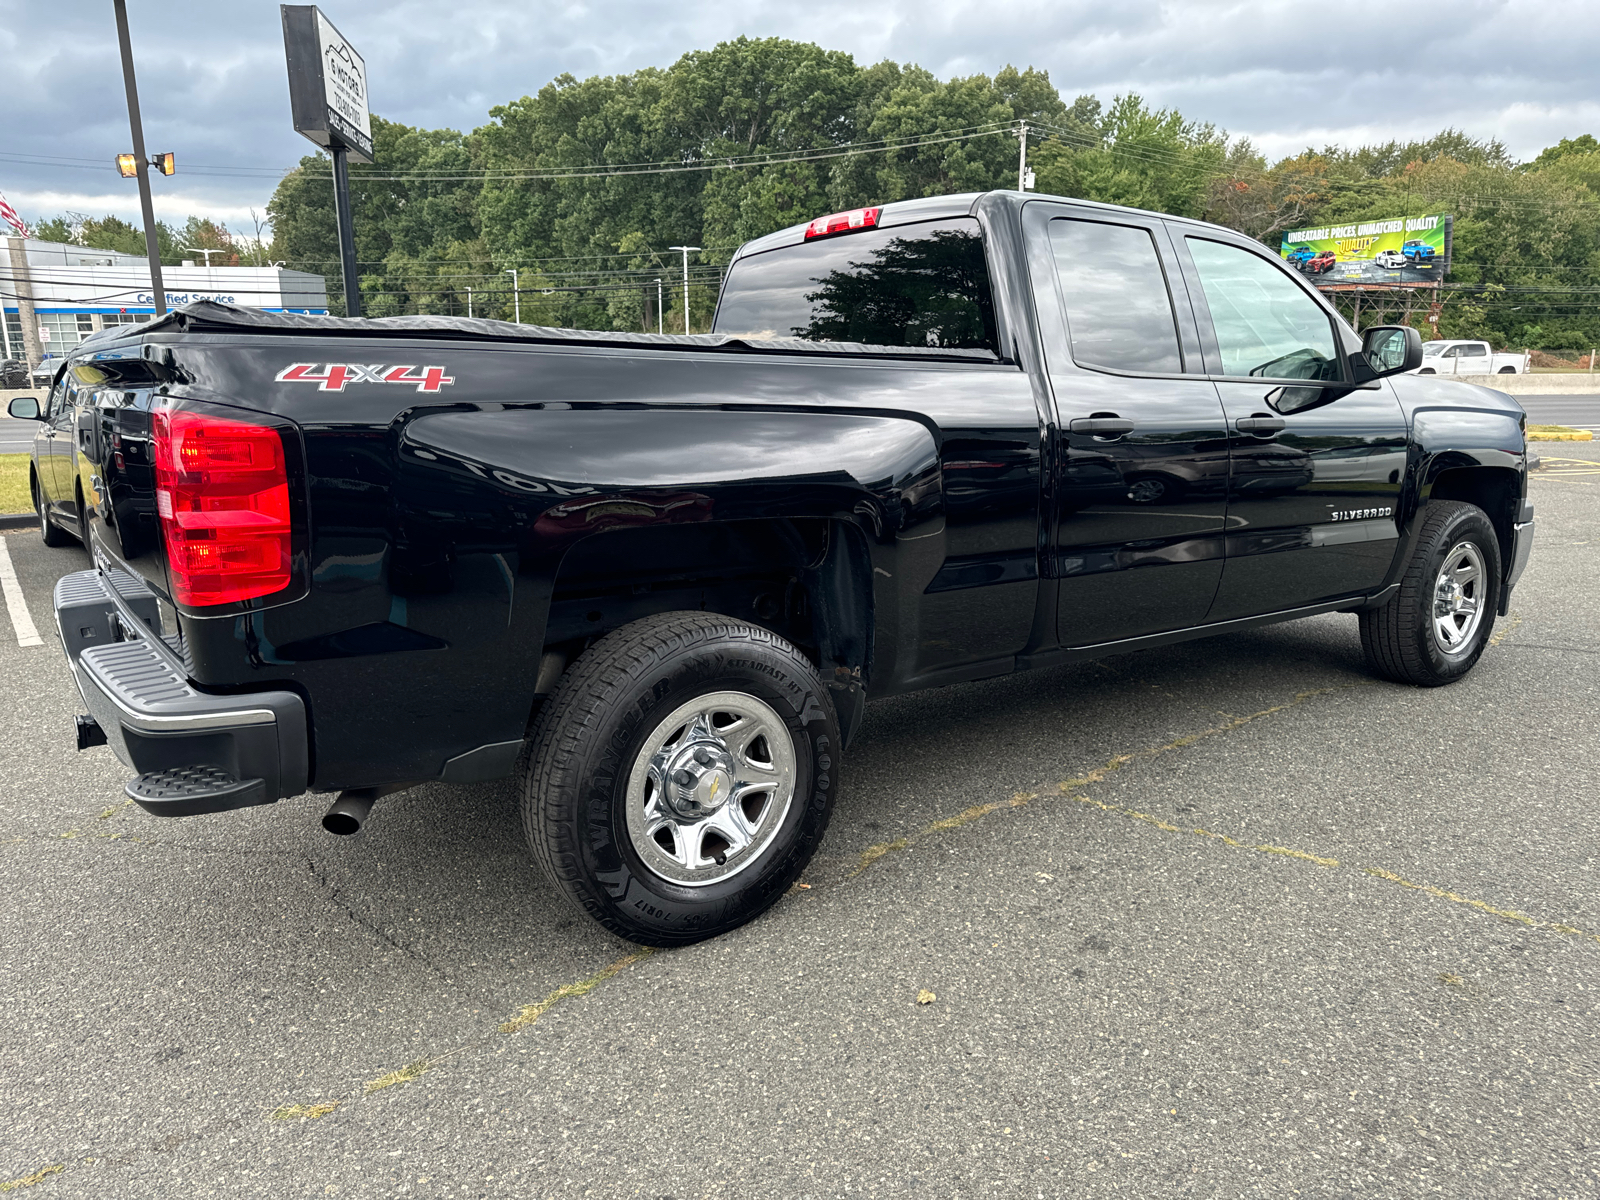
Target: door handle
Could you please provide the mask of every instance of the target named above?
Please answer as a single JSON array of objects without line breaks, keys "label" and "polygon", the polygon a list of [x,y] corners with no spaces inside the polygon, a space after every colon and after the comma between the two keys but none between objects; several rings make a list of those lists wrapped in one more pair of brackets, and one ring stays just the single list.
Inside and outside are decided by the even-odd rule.
[{"label": "door handle", "polygon": [[1288,423],[1281,417],[1253,417],[1241,418],[1236,421],[1236,427],[1240,432],[1257,433],[1274,433],[1284,430]]},{"label": "door handle", "polygon": [[1134,420],[1117,417],[1090,417],[1071,420],[1069,424],[1070,433],[1089,434],[1103,437],[1118,436],[1131,432],[1135,426]]}]

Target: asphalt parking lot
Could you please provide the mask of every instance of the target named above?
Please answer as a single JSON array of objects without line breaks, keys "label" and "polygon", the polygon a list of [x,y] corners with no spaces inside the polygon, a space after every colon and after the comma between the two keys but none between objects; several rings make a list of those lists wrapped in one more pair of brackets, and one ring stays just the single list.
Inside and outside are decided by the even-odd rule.
[{"label": "asphalt parking lot", "polygon": [[1354,617],[1334,616],[876,704],[849,759],[839,810],[806,884],[753,926],[691,949],[643,954],[570,911],[529,862],[508,784],[424,787],[381,801],[364,833],[339,841],[318,827],[325,799],[163,823],[122,802],[123,771],[106,750],[72,751],[73,692],[48,616],[52,581],[86,564],[80,550],[45,550],[32,530],[4,538],[43,644],[23,647],[0,617],[4,782],[0,786],[0,1108],[0,1180],[37,1197],[303,1196],[914,1197],[1584,1197],[1600,1193],[1600,900],[1595,799],[1600,793],[1600,614],[1591,562],[1600,543],[1600,449],[1546,445],[1548,467],[1532,484],[1540,525],[1532,563],[1475,674],[1436,692],[1372,682],[1363,670]]}]

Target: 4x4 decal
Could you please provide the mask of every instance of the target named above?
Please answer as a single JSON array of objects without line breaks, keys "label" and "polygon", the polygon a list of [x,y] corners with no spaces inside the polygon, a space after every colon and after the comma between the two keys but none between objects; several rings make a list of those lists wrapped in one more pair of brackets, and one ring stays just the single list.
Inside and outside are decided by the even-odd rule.
[{"label": "4x4 decal", "polygon": [[437,393],[444,386],[453,384],[453,378],[445,374],[445,368],[437,365],[407,365],[316,363],[294,363],[277,374],[276,381],[315,383],[321,391],[341,392],[349,383],[371,383],[413,385],[418,392]]}]

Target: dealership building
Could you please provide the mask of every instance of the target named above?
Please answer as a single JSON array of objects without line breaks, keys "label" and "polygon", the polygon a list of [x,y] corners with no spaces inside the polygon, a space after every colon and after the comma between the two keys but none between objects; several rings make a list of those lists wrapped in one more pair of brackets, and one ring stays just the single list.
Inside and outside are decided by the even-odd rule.
[{"label": "dealership building", "polygon": [[[4,358],[25,358],[16,248],[20,242],[27,262],[23,294],[31,293],[42,349],[47,358],[65,355],[91,333],[118,325],[151,321],[155,311],[148,260],[143,256],[67,244],[12,237],[0,241],[14,250],[9,256],[0,255],[0,303],[5,319],[0,324],[0,347]],[[324,276],[277,267],[203,266],[187,260],[180,266],[164,266],[162,272],[167,306],[170,310],[198,300],[211,300],[270,311],[321,314],[328,311]]]}]

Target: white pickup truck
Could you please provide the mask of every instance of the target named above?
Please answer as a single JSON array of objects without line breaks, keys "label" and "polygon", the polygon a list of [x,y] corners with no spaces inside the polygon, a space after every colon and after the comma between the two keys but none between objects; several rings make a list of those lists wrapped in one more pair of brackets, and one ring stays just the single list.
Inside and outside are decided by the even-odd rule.
[{"label": "white pickup truck", "polygon": [[1488,342],[1476,340],[1434,340],[1423,343],[1423,364],[1412,373],[1427,375],[1436,374],[1455,375],[1521,374],[1529,371],[1530,357],[1528,353],[1493,352]]}]

